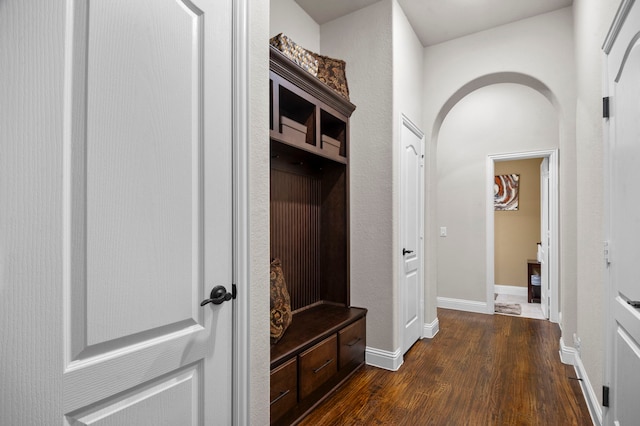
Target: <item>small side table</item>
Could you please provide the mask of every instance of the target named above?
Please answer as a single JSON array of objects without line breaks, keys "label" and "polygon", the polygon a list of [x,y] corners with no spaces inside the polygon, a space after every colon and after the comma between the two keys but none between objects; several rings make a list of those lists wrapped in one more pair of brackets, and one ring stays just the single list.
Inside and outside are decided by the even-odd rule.
[{"label": "small side table", "polygon": [[531,276],[534,275],[541,275],[541,266],[539,261],[529,259],[531,260],[527,260],[527,271],[528,293],[528,303],[540,303],[540,297],[541,285],[536,286],[532,285]]}]

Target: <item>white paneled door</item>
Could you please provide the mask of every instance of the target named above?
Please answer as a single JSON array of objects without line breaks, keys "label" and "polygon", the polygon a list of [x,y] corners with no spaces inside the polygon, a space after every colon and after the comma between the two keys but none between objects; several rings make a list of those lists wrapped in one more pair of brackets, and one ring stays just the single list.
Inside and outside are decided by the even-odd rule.
[{"label": "white paneled door", "polygon": [[403,317],[403,353],[409,350],[414,343],[422,336],[422,306],[423,302],[422,279],[422,249],[423,197],[422,193],[423,165],[423,133],[403,115],[402,119],[401,136],[401,214],[402,273],[400,282],[401,310]]},{"label": "white paneled door", "polygon": [[[0,48],[13,85],[0,85],[11,112],[14,131],[2,141],[3,167],[14,171],[12,181],[2,179],[3,211],[11,215],[11,232],[2,219],[0,253],[12,262],[0,288],[11,303],[11,327],[3,327],[2,377],[1,425],[226,425],[232,423],[232,120],[232,0],[54,0],[39,3],[10,1],[0,3],[0,23],[12,22],[0,35]],[[225,286],[215,294],[227,302],[201,306],[215,286]],[[22,295],[38,294],[27,309]]]},{"label": "white paneled door", "polygon": [[616,19],[606,45],[611,118],[609,124],[608,163],[609,191],[609,209],[608,227],[609,239],[608,256],[609,296],[608,353],[606,385],[610,386],[609,397],[609,409],[605,411],[605,425],[637,425],[640,418],[640,406],[638,402],[638,385],[640,381],[640,281],[638,277],[638,243],[640,239],[640,203],[638,195],[638,183],[640,179],[640,102],[640,5],[625,0]]}]

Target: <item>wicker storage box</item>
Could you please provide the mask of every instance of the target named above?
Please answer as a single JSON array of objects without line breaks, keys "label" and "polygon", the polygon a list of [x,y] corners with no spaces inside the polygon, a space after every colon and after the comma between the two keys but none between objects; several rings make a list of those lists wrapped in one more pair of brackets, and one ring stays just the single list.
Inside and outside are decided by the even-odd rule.
[{"label": "wicker storage box", "polygon": [[318,61],[312,53],[297,44],[285,35],[281,33],[270,39],[270,44],[279,50],[292,61],[305,70],[314,76],[317,76],[318,70]]},{"label": "wicker storage box", "polygon": [[349,92],[346,75],[346,62],[341,60],[318,54],[303,48],[297,44],[285,35],[281,33],[270,39],[270,44],[279,50],[286,56],[295,63],[317,78],[349,101]]},{"label": "wicker storage box", "polygon": [[311,52],[318,62],[317,78],[326,84],[349,101],[349,92],[346,74],[346,63],[345,61],[321,55]]}]

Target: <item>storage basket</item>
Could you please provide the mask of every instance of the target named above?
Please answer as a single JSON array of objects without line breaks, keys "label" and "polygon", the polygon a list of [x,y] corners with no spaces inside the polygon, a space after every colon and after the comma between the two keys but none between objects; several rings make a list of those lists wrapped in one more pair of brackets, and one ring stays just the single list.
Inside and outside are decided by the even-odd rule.
[{"label": "storage basket", "polygon": [[346,74],[346,62],[342,60],[333,58],[310,51],[297,44],[284,34],[280,33],[270,39],[270,44],[282,52],[287,57],[302,68],[317,78],[349,101],[349,92]]},{"label": "storage basket", "polygon": [[270,39],[270,44],[282,52],[288,58],[313,76],[317,76],[318,72],[318,61],[312,53],[297,44],[285,35],[281,33]]}]

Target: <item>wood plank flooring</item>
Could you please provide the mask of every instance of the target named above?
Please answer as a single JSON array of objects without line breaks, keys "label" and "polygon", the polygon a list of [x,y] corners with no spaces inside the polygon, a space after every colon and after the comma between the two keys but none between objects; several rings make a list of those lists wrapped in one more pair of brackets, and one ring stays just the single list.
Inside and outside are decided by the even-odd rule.
[{"label": "wood plank flooring", "polygon": [[440,309],[438,313],[440,331],[434,339],[419,340],[407,353],[400,370],[396,372],[365,366],[306,418],[300,425],[570,425],[592,425],[591,419],[578,381],[568,378],[576,376],[574,368],[560,363],[558,349],[560,334],[558,326],[547,321],[500,315],[487,315]]}]

